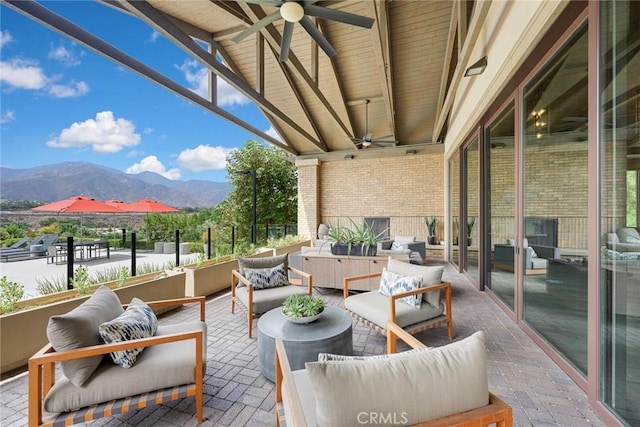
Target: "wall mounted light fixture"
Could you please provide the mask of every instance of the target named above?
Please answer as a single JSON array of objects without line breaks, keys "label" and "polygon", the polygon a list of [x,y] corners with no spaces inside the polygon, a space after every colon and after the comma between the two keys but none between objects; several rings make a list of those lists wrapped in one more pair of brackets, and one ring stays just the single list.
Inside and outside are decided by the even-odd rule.
[{"label": "wall mounted light fixture", "polygon": [[350,154],[349,155],[345,155],[344,158],[346,160],[350,160],[354,159],[354,155]]},{"label": "wall mounted light fixture", "polygon": [[476,62],[466,69],[464,76],[466,77],[478,75],[483,73],[486,68],[487,64],[487,57],[483,56],[481,59]]},{"label": "wall mounted light fixture", "polygon": [[418,152],[414,149],[409,149],[405,151],[405,154],[409,156],[410,155],[414,155]]}]

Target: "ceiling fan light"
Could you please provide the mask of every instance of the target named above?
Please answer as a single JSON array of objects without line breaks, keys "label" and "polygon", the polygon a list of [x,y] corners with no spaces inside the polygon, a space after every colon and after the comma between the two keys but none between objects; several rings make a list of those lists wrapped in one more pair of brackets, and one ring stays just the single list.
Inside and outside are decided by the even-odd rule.
[{"label": "ceiling fan light", "polygon": [[368,147],[372,145],[371,141],[366,140],[362,142],[362,146],[364,147]]},{"label": "ceiling fan light", "polygon": [[302,6],[298,3],[294,1],[289,1],[285,3],[280,7],[280,13],[283,19],[288,22],[295,23],[301,20],[304,15],[304,10]]}]

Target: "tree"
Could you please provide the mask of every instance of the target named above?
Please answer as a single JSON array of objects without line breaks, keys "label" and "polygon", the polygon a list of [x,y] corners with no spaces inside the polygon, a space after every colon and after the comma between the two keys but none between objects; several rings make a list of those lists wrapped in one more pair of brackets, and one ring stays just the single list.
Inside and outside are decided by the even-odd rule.
[{"label": "tree", "polygon": [[[248,140],[241,148],[231,153],[227,158],[227,173],[231,190],[225,201],[216,207],[216,219],[218,224],[234,224],[242,230],[240,238],[248,240],[245,236],[250,236],[250,228],[252,217],[252,184],[250,174],[243,174],[242,171],[256,170],[256,182],[257,218],[258,230],[262,230],[266,224],[289,224],[297,222],[297,174],[295,166],[290,160],[287,153],[279,148],[265,145],[255,140]],[[262,240],[264,236],[257,232],[258,239]]]}]

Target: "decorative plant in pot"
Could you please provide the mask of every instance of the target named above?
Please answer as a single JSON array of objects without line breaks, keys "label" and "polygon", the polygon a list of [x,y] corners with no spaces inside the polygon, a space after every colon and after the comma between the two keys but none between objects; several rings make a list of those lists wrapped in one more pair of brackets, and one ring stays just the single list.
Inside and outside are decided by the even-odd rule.
[{"label": "decorative plant in pot", "polygon": [[437,240],[436,232],[437,226],[437,219],[434,215],[430,217],[425,217],[425,222],[427,226],[428,230],[428,244],[431,245],[435,245],[438,243]]},{"label": "decorative plant in pot", "polygon": [[308,323],[317,320],[323,311],[324,311],[325,303],[321,298],[308,295],[291,295],[284,301],[282,311],[286,318],[293,323]]},{"label": "decorative plant in pot", "polygon": [[328,237],[331,244],[331,254],[338,255],[369,256],[375,256],[377,252],[377,245],[381,240],[386,230],[376,235],[371,225],[365,223],[361,224],[357,224],[351,219],[351,228],[329,225]]},{"label": "decorative plant in pot", "polygon": [[472,234],[474,226],[475,226],[476,218],[477,217],[473,216],[468,218],[467,225],[467,245],[470,246],[472,241]]}]

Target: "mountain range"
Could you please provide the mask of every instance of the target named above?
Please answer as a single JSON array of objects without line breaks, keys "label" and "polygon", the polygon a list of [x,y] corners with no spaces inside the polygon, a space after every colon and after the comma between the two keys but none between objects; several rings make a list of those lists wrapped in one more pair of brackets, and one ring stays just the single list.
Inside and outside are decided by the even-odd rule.
[{"label": "mountain range", "polygon": [[131,202],[148,197],[177,208],[194,207],[212,207],[224,200],[230,191],[229,183],[200,180],[181,181],[168,179],[156,173],[146,172],[135,174],[127,174],[119,170],[87,162],[65,162],[24,169],[14,169],[0,166],[0,198],[6,200],[30,200],[46,202],[55,201],[82,194],[102,201],[112,199]]}]

